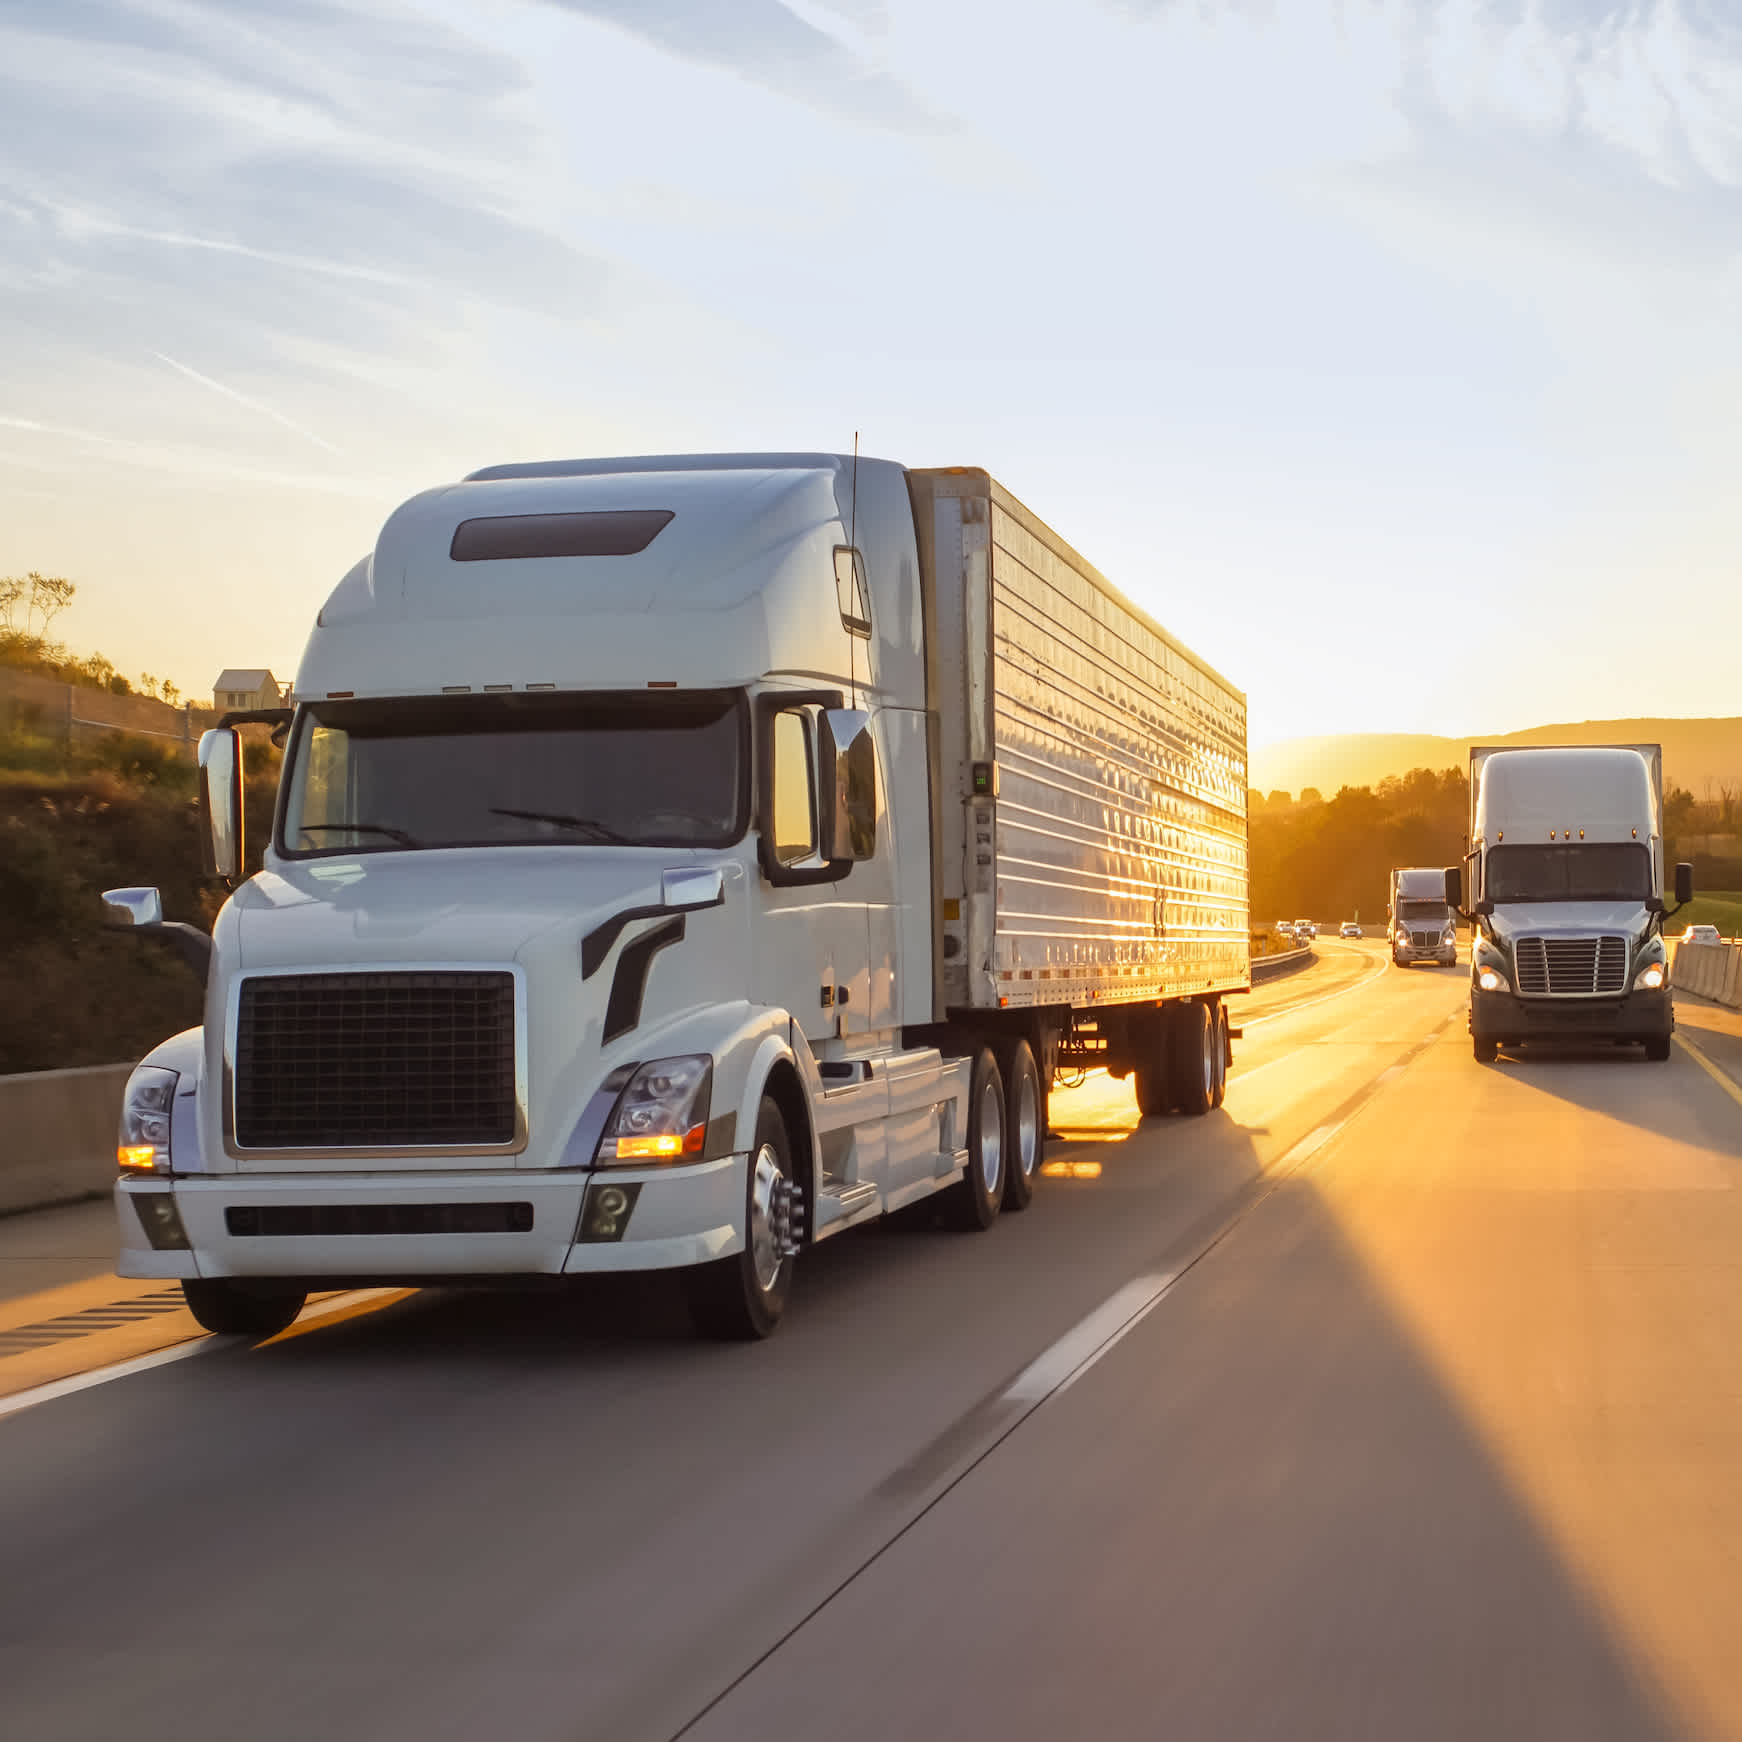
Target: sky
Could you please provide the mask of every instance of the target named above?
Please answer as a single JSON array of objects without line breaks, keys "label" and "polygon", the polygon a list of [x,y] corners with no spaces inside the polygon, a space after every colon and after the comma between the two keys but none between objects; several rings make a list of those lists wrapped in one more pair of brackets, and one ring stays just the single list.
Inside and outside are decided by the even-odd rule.
[{"label": "sky", "polygon": [[315,610],[400,499],[487,463],[562,455],[851,447],[914,465],[983,465],[1151,613],[1248,692],[1253,743],[1339,731],[1497,732],[1555,719],[1742,713],[1742,9],[1723,0],[353,0],[5,0],[0,29],[0,573],[63,573],[80,589],[57,634],[201,694],[226,664],[292,673]]}]

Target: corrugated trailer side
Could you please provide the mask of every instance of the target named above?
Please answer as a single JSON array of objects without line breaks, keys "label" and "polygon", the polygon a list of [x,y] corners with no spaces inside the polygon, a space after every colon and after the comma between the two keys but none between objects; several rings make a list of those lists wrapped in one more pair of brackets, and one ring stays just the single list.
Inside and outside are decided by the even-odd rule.
[{"label": "corrugated trailer side", "polygon": [[940,1004],[957,1009],[1144,1002],[1242,989],[1250,985],[1245,696],[1116,591],[1091,565],[983,471],[910,473],[922,551],[938,742],[934,781],[938,799]]}]

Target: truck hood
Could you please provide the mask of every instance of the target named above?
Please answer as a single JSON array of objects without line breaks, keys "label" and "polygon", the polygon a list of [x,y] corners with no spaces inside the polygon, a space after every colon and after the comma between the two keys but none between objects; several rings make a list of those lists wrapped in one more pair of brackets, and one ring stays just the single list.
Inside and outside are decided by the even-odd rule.
[{"label": "truck hood", "polygon": [[546,935],[564,931],[578,938],[623,909],[660,903],[662,871],[702,862],[702,855],[681,849],[483,849],[366,855],[282,864],[260,873],[231,897],[236,966],[239,970],[393,963],[504,963],[519,960],[538,939],[555,948],[564,940]]},{"label": "truck hood", "polygon": [[1606,901],[1602,902],[1526,902],[1497,905],[1488,922],[1496,938],[1507,944],[1521,936],[1588,936],[1604,934],[1624,935],[1635,948],[1648,928],[1651,916],[1639,901]]}]

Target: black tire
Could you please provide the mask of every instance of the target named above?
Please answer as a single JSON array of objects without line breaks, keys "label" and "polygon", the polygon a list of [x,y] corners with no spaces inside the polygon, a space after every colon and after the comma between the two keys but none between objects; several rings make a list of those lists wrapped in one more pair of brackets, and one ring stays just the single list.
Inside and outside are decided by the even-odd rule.
[{"label": "black tire", "polygon": [[692,1321],[699,1334],[719,1340],[752,1341],[771,1336],[787,1308],[794,1261],[778,1252],[771,1206],[779,1188],[794,1183],[791,1142],[783,1114],[771,1098],[764,1096],[759,1109],[754,1143],[746,1167],[745,1245],[739,1252],[685,1272],[685,1285]]},{"label": "black tire", "polygon": [[307,1300],[306,1292],[291,1292],[256,1289],[225,1279],[182,1280],[181,1287],[188,1310],[204,1329],[215,1334],[232,1334],[263,1338],[280,1333],[296,1320]]},{"label": "black tire", "polygon": [[995,1056],[1003,1081],[1005,1101],[1005,1129],[1007,1156],[1002,1206],[1005,1211],[1021,1211],[1031,1203],[1044,1157],[1046,1098],[1035,1056],[1027,1039],[1000,1044]]},{"label": "black tire", "polygon": [[1656,1036],[1647,1038],[1644,1044],[1646,1060],[1652,1062],[1667,1062],[1671,1055],[1671,1037],[1667,1034],[1660,1037]]},{"label": "black tire", "polygon": [[1193,1001],[1174,1006],[1170,1050],[1175,1070],[1175,1103],[1180,1112],[1189,1116],[1203,1116],[1214,1106],[1215,1081],[1218,1070],[1216,1055],[1217,1028],[1210,1007],[1202,1002]]},{"label": "black tire", "polygon": [[1134,1023],[1135,1067],[1131,1072],[1140,1114],[1144,1117],[1158,1117],[1173,1113],[1177,1107],[1172,1059],[1173,1049],[1173,1027],[1168,1006],[1139,1013]]},{"label": "black tire", "polygon": [[1498,1042],[1492,1038],[1480,1036],[1473,1036],[1473,1056],[1478,1063],[1494,1063],[1498,1055]]},{"label": "black tire", "polygon": [[1213,1107],[1220,1108],[1225,1102],[1231,1046],[1227,1008],[1219,999],[1212,1007],[1217,1063],[1216,1077],[1212,1103]]},{"label": "black tire", "polygon": [[1003,1081],[991,1049],[981,1046],[975,1054],[971,1076],[967,1137],[968,1162],[963,1178],[944,1194],[947,1219],[954,1226],[970,1233],[988,1229],[997,1216],[1005,1194],[1008,1171],[1008,1144],[1006,1140],[1006,1101]]}]

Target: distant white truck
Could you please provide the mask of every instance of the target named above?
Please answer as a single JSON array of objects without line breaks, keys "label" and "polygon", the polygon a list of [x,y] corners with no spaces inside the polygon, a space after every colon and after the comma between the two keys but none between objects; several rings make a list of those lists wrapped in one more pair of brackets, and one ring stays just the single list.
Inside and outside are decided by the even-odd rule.
[{"label": "distant white truck", "polygon": [[112,891],[110,917],[176,943],[206,972],[205,1024],[157,1047],[128,1084],[121,1140],[121,1275],[178,1278],[207,1328],[263,1333],[290,1321],[311,1289],[378,1283],[485,1283],[603,1271],[685,1269],[697,1322],[718,1334],[767,1335],[785,1308],[795,1256],[840,1230],[936,1196],[970,1229],[1027,1204],[1041,1168],[1048,1086],[1059,1063],[1133,1073],[1143,1111],[1201,1114],[1221,1101],[1231,1046],[1226,996],[1249,988],[1245,697],[1147,617],[984,472],[795,453],[626,459],[495,467],[406,502],[320,610],[286,711],[258,716],[288,734],[272,838],[260,872],[243,883],[238,722],[206,734],[199,756],[213,868],[235,885],[210,937],[164,925],[156,890]]},{"label": "distant white truck", "polygon": [[[1491,1063],[1501,1048],[1545,1039],[1643,1044],[1648,1060],[1670,1057],[1673,1011],[1663,935],[1665,878],[1660,746],[1473,748],[1470,755],[1471,822],[1465,863],[1444,873],[1445,898],[1474,920],[1470,1029],[1476,1059]],[[1673,867],[1677,907],[1692,899],[1692,866]]]},{"label": "distant white truck", "polygon": [[1456,911],[1447,903],[1444,870],[1433,868],[1395,868],[1390,874],[1387,912],[1392,962],[1399,967],[1424,961],[1445,965],[1456,965]]}]

